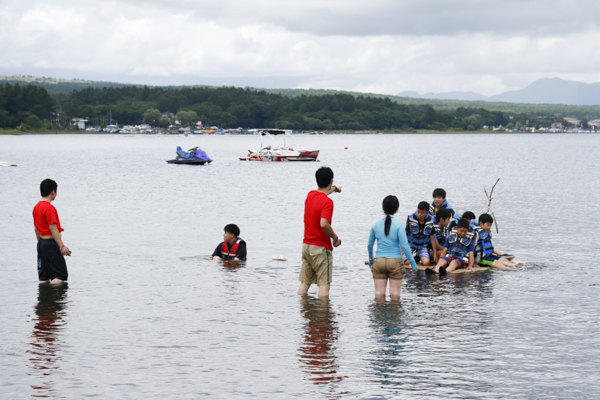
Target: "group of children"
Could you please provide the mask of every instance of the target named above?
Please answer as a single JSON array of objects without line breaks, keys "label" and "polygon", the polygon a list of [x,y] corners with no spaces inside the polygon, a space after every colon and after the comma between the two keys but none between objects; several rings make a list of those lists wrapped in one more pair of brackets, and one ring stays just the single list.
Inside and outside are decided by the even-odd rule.
[{"label": "group of children", "polygon": [[492,216],[487,213],[481,214],[476,222],[474,213],[468,211],[460,215],[447,203],[445,189],[438,188],[433,191],[433,201],[430,205],[426,200],[419,203],[416,211],[408,217],[406,225],[406,234],[413,257],[427,267],[434,266],[426,269],[426,273],[444,275],[457,269],[464,268],[472,270],[475,265],[503,269],[515,269],[515,265],[511,260],[515,257],[493,248],[491,228],[494,221]]}]

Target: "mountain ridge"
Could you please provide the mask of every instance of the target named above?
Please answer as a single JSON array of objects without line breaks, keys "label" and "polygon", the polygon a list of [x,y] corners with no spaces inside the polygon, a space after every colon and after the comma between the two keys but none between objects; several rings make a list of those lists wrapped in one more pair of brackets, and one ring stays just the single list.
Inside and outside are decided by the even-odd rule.
[{"label": "mountain ridge", "polygon": [[600,83],[588,83],[566,80],[559,78],[541,78],[522,89],[504,92],[496,95],[488,96],[473,92],[463,92],[429,93],[423,94],[413,91],[403,91],[396,96],[424,99],[455,100],[472,101],[502,102],[532,104],[549,104],[583,106],[593,106],[600,105]]}]

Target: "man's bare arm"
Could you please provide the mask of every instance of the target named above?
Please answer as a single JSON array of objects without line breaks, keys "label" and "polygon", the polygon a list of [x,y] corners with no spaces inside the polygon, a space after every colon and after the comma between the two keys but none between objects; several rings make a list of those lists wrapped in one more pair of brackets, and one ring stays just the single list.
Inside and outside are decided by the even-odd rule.
[{"label": "man's bare arm", "polygon": [[50,230],[53,238],[59,246],[61,254],[65,255],[69,255],[71,254],[69,249],[62,241],[62,239],[59,231],[56,224],[53,224],[49,226]]},{"label": "man's bare arm", "polygon": [[325,218],[321,218],[320,223],[320,225],[323,230],[327,235],[333,239],[333,246],[335,247],[339,246],[339,238],[335,233],[331,225],[327,219]]}]

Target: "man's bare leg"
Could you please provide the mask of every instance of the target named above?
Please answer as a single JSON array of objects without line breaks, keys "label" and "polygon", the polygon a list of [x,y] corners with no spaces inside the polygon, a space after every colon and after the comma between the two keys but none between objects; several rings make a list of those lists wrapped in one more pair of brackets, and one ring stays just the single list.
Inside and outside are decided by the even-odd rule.
[{"label": "man's bare leg", "polygon": [[49,280],[45,280],[43,281],[39,281],[39,285],[45,285],[50,283],[50,282]]},{"label": "man's bare leg", "polygon": [[49,283],[53,286],[59,286],[63,284],[64,282],[65,281],[56,278],[54,279]]},{"label": "man's bare leg", "polygon": [[325,284],[327,285],[323,285],[319,286],[318,297],[327,297],[329,296],[330,284]]},{"label": "man's bare leg", "polygon": [[297,293],[299,295],[306,295],[311,285],[303,283],[301,283]]}]

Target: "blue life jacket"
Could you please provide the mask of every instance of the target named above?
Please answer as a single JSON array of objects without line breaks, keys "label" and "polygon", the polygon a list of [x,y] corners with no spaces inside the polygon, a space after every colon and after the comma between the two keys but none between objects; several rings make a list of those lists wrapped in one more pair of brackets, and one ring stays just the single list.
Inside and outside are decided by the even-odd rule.
[{"label": "blue life jacket", "polygon": [[[444,208],[448,209],[451,213],[451,217],[453,217],[457,214],[453,208],[449,205],[446,199],[444,199],[444,200],[438,209],[438,210]],[[430,214],[433,216],[435,215],[435,204],[432,202],[430,206],[429,213]]]},{"label": "blue life jacket", "polygon": [[440,227],[439,225],[435,224],[434,225],[434,236],[440,246],[443,246],[445,242],[449,232],[448,227]]},{"label": "blue life jacket", "polygon": [[414,213],[408,216],[406,231],[407,229],[407,237],[409,244],[412,249],[420,249],[427,245],[430,241],[430,235],[432,235],[434,231],[434,225],[432,216],[429,213],[425,218],[425,222],[420,226],[416,211]]},{"label": "blue life jacket", "polygon": [[460,238],[456,230],[452,230],[448,237],[448,257],[453,258],[451,259],[457,258],[461,259],[466,258],[468,259],[469,253],[469,248],[474,240],[474,234],[468,231],[464,238]]},{"label": "blue life jacket", "polygon": [[484,256],[493,254],[494,250],[491,239],[492,239],[492,234],[487,232],[478,225],[475,229],[479,236],[479,240],[477,244],[477,250]]},{"label": "blue life jacket", "polygon": [[462,217],[460,214],[456,213],[452,218],[448,225],[448,230],[450,231],[455,228],[458,222]]}]

